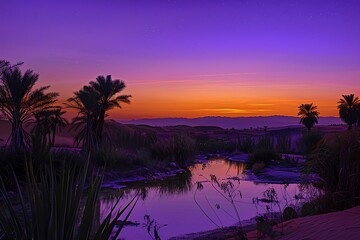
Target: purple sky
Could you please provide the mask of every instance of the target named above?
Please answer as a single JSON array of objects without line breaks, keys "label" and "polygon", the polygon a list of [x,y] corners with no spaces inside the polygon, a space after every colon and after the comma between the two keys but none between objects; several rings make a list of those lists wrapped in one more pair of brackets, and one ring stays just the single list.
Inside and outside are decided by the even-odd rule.
[{"label": "purple sky", "polygon": [[70,97],[73,92],[99,75],[111,74],[115,78],[124,79],[128,86],[124,93],[134,95],[133,103],[118,114],[125,118],[176,116],[227,115],[231,116],[284,114],[295,115],[297,106],[304,102],[313,102],[318,105],[321,113],[327,115],[336,115],[336,103],[342,94],[354,93],[359,95],[360,69],[360,1],[255,1],[133,1],[96,1],[57,3],[34,1],[13,2],[4,0],[1,4],[0,59],[25,62],[24,67],[32,69],[40,74],[40,84],[52,84],[52,89],[60,92],[63,99]]}]

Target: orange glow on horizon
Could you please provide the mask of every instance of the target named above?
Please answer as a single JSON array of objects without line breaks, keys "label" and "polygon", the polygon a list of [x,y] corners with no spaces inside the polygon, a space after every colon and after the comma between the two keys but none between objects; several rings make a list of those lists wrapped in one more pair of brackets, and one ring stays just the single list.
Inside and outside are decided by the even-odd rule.
[{"label": "orange glow on horizon", "polygon": [[[348,93],[348,89],[341,89],[328,86],[325,91],[323,86],[314,86],[309,89],[298,84],[291,85],[283,84],[265,84],[261,86],[241,86],[234,84],[208,83],[192,81],[186,81],[186,83],[179,81],[167,81],[165,85],[164,81],[133,84],[130,81],[126,81],[127,87],[122,94],[132,94],[131,104],[122,104],[122,109],[111,110],[109,118],[114,119],[128,120],[146,118],[180,117],[193,118],[207,116],[223,116],[230,117],[253,116],[267,116],[276,115],[297,116],[297,106],[303,103],[313,103],[317,105],[321,116],[338,116],[337,102],[343,93]],[[68,108],[68,117],[72,117],[75,113]],[[71,91],[66,91],[69,98],[71,95]]]}]

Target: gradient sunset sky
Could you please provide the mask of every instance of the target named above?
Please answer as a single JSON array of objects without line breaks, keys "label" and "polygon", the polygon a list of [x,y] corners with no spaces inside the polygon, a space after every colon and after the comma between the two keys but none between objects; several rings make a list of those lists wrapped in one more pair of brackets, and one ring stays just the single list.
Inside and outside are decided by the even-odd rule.
[{"label": "gradient sunset sky", "polygon": [[166,117],[289,115],[295,116],[300,103],[313,103],[318,106],[321,116],[338,116],[336,104],[342,94],[360,93],[360,1],[334,0],[291,1],[254,0],[244,1],[135,1],[106,1],[66,1],[62,3],[46,1],[1,1],[0,58],[13,62],[25,62],[22,69],[29,68],[40,74],[39,86],[50,84],[52,90],[60,92],[62,101],[68,98],[77,90],[98,76],[111,74],[113,78],[125,80],[127,87],[123,93],[133,95],[131,104],[111,113],[112,118],[127,119]]}]

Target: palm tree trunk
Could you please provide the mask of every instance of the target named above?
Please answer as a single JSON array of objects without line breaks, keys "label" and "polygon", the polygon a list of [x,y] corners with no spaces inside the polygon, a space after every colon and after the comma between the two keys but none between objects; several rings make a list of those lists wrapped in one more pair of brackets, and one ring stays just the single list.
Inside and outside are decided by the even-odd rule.
[{"label": "palm tree trunk", "polygon": [[20,119],[13,119],[12,126],[11,140],[10,144],[10,148],[15,151],[20,150],[20,149],[25,147],[24,139],[24,135],[22,125],[22,123]]},{"label": "palm tree trunk", "polygon": [[52,140],[50,142],[50,146],[52,146],[53,147],[55,143],[56,128],[57,127],[54,127],[52,133]]},{"label": "palm tree trunk", "polygon": [[101,110],[99,117],[99,122],[97,128],[97,135],[96,133],[98,140],[100,148],[102,145],[102,140],[103,142],[102,136],[104,124],[105,112],[104,110]]},{"label": "palm tree trunk", "polygon": [[94,131],[95,125],[93,121],[92,120],[88,120],[87,124],[86,137],[83,144],[83,148],[84,148],[86,153],[88,153],[92,150],[94,150],[98,147],[97,145],[97,141],[96,136]]}]

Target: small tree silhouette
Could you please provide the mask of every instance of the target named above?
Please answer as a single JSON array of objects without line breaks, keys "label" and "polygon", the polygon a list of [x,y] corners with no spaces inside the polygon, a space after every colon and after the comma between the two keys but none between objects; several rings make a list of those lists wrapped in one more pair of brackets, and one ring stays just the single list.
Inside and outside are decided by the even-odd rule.
[{"label": "small tree silhouette", "polygon": [[352,125],[357,123],[359,121],[360,113],[359,115],[360,109],[360,100],[352,94],[348,94],[350,95],[342,95],[343,99],[342,97],[338,102],[339,115],[342,120],[346,123],[348,124],[348,129],[352,129]]},{"label": "small tree silhouette", "polygon": [[312,102],[311,104],[302,104],[297,108],[299,109],[298,116],[300,116],[300,124],[302,124],[310,131],[313,126],[318,123],[319,113],[317,110],[317,106],[314,106]]}]

